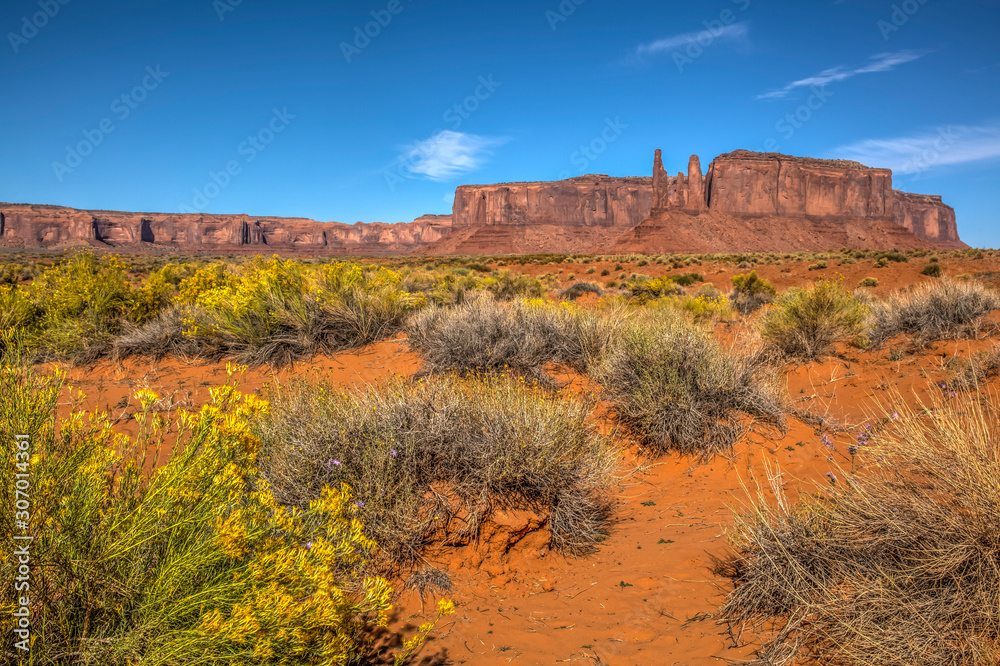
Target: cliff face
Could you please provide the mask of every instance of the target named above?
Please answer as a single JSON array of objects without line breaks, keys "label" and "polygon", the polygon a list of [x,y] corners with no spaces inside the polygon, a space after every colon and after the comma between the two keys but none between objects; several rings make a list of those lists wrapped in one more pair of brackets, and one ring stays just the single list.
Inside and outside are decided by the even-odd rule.
[{"label": "cliff face", "polygon": [[743,218],[767,217],[809,220],[815,222],[840,222],[845,225],[881,221],[898,225],[920,239],[945,245],[960,244],[954,210],[943,203],[940,196],[918,195],[893,190],[891,170],[867,167],[857,162],[794,157],[779,154],[738,151],[721,155],[711,162],[703,187],[696,155],[692,157],[687,182],[681,174],[674,180],[655,174],[663,169],[658,150],[654,162],[654,177],[660,187],[654,194],[655,201],[654,216],[669,211],[691,213],[705,211]]},{"label": "cliff face", "polygon": [[853,162],[813,160],[778,155],[738,151],[717,157],[709,167],[708,205],[710,210],[741,216],[832,217],[870,219],[884,219],[890,217],[889,210],[892,188],[892,172],[886,169],[870,169]]},{"label": "cliff face", "polygon": [[550,225],[580,227],[611,227],[628,228],[648,218],[652,205],[653,193],[652,180],[648,178],[615,178],[600,175],[596,176],[583,176],[562,181],[460,186],[456,191],[453,211],[454,229],[502,225]]},{"label": "cliff face", "polygon": [[0,204],[0,246],[29,248],[56,248],[77,245],[144,251],[160,249],[216,253],[243,252],[296,252],[337,255],[408,254],[442,238],[451,231],[451,216],[425,216],[410,223],[392,224],[379,223],[350,225],[333,222],[324,223],[302,218],[255,217],[244,215],[207,215],[130,213],[111,211],[88,211],[52,206]]}]

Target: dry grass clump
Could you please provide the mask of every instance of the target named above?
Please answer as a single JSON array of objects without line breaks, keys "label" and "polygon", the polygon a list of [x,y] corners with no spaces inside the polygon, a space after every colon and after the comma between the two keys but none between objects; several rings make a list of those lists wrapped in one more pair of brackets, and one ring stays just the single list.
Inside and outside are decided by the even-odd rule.
[{"label": "dry grass clump", "polygon": [[765,313],[760,322],[760,331],[762,338],[788,357],[803,359],[813,359],[829,352],[837,341],[848,338],[860,341],[867,328],[866,320],[867,308],[850,294],[840,283],[821,279],[813,287],[789,289],[772,308]]},{"label": "dry grass clump", "polygon": [[387,555],[391,566],[413,564],[425,544],[444,535],[456,541],[476,537],[481,523],[499,509],[529,509],[547,516],[553,547],[575,552],[587,551],[602,539],[611,508],[606,490],[616,462],[610,443],[587,422],[592,404],[547,395],[502,377],[470,382],[451,376],[430,378],[416,383],[397,382],[348,393],[336,393],[330,386],[300,382],[273,390],[269,396],[273,411],[257,423],[267,459],[262,468],[281,504],[303,507],[320,495],[321,488],[346,483],[353,488],[365,527]]},{"label": "dry grass clump", "polygon": [[871,304],[872,342],[876,345],[881,345],[898,334],[908,334],[918,336],[924,342],[959,337],[974,332],[981,319],[990,312],[1000,308],[1000,294],[982,284],[944,279],[921,285],[911,290],[894,294],[883,301],[876,301]]},{"label": "dry grass clump", "polygon": [[419,351],[424,358],[425,370],[432,373],[461,372],[497,372],[509,368],[512,372],[542,380],[541,369],[546,363],[563,363],[582,370],[591,365],[612,337],[616,316],[601,316],[567,304],[556,306],[539,301],[499,303],[486,293],[453,308],[429,308],[411,317],[406,327],[411,347]]},{"label": "dry grass clump", "polygon": [[979,353],[968,359],[963,363],[953,382],[956,388],[969,391],[977,389],[988,379],[1000,373],[1000,345],[996,345],[990,350]]},{"label": "dry grass clump", "polygon": [[626,323],[593,373],[612,398],[619,417],[632,428],[646,446],[657,453],[673,450],[706,458],[729,449],[744,432],[749,417],[758,417],[781,424],[783,411],[777,378],[759,346],[743,345],[739,348],[724,349],[705,330],[687,323],[680,315],[665,308],[656,308]]},{"label": "dry grass clump", "polygon": [[739,514],[731,541],[736,553],[716,568],[736,584],[720,613],[736,636],[748,630],[764,639],[757,664],[787,664],[811,658],[832,666],[862,664],[898,665],[995,664],[1000,660],[1000,517],[1000,438],[997,407],[973,395],[913,411],[904,407],[881,421],[884,427],[862,439],[855,460],[861,471],[830,473],[828,481],[792,505],[783,494],[779,473],[769,475],[775,502],[759,490],[755,503]]},{"label": "dry grass clump", "polygon": [[200,318],[202,326],[208,327],[209,323],[202,312],[195,314],[190,309],[173,306],[162,310],[154,320],[141,327],[129,324],[124,325],[122,336],[113,341],[111,356],[116,363],[131,357],[145,357],[155,360],[171,357],[183,358],[210,357],[218,358],[223,356],[223,351],[219,346],[209,350],[206,340],[199,340],[189,335],[184,335],[186,323],[196,316]]}]

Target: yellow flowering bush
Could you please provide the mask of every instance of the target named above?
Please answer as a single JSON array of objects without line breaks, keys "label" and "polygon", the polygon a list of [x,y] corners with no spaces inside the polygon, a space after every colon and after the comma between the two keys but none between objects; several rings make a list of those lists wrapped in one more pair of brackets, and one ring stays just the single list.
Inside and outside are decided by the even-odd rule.
[{"label": "yellow flowering bush", "polygon": [[[64,389],[60,375],[42,377],[10,364],[0,367],[0,537],[8,545],[14,532],[14,434],[28,434],[31,443],[30,486],[32,660],[49,664],[305,664],[328,665],[354,663],[363,655],[365,627],[385,623],[392,590],[385,579],[364,574],[375,545],[366,535],[349,487],[325,488],[320,496],[302,508],[281,507],[257,470],[260,442],[248,425],[270,409],[268,402],[238,393],[228,384],[213,391],[212,402],[196,413],[182,412],[169,421],[154,410],[160,397],[146,389],[135,396],[144,410],[137,415],[140,431],[134,438],[115,433],[107,413],[86,415],[80,410],[59,424],[54,417],[55,403]],[[0,588],[1,638],[12,646],[11,609],[15,601],[13,585]],[[0,551],[0,580],[13,580],[16,564],[9,547]],[[170,433],[177,437],[167,464],[149,473]]]}]

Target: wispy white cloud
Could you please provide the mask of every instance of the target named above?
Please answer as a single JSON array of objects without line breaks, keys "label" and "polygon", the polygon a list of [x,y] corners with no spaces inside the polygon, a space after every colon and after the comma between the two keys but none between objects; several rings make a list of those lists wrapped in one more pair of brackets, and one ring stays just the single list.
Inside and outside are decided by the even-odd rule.
[{"label": "wispy white cloud", "polygon": [[972,126],[960,125],[950,126],[909,136],[881,139],[868,139],[834,149],[829,157],[852,159],[873,167],[891,168],[895,174],[906,175],[918,174],[939,166],[961,164],[1000,157],[1000,122],[988,125]]},{"label": "wispy white cloud", "polygon": [[646,63],[647,59],[658,54],[674,52],[688,47],[693,44],[703,48],[708,45],[720,42],[730,42],[745,41],[749,34],[749,22],[739,22],[717,28],[707,29],[701,31],[679,34],[659,39],[649,43],[639,45],[625,57],[623,63],[629,65],[640,66]]},{"label": "wispy white cloud", "polygon": [[863,66],[851,69],[840,66],[825,70],[816,75],[792,82],[782,88],[758,95],[757,99],[778,99],[786,97],[798,88],[822,87],[831,83],[848,79],[859,75],[891,71],[899,65],[914,61],[924,56],[926,53],[906,50],[894,53],[885,53],[872,56],[869,63]]},{"label": "wispy white cloud", "polygon": [[486,163],[494,148],[507,143],[508,139],[504,137],[489,137],[448,130],[444,130],[433,135],[429,138],[404,147],[398,162],[406,165],[405,173],[410,177],[421,177],[438,182],[447,181],[457,176],[477,170]]}]

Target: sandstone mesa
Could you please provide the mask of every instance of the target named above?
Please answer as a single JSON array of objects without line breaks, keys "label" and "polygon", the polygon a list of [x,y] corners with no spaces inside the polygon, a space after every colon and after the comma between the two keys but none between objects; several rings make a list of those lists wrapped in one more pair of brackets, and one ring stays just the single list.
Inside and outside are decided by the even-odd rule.
[{"label": "sandstone mesa", "polygon": [[426,215],[407,223],[357,223],[352,225],[298,218],[195,214],[137,213],[80,210],[56,206],[0,203],[0,247],[15,249],[56,249],[84,246],[129,252],[238,253],[286,253],[328,255],[456,254],[666,252],[822,251],[841,247],[879,249],[965,248],[958,235],[955,212],[939,196],[912,194],[892,189],[892,171],[840,160],[822,160],[740,150],[717,156],[703,173],[698,156],[690,157],[687,174],[667,175],[660,150],[655,151],[652,177],[582,176],[560,181],[458,186],[452,215]]}]

